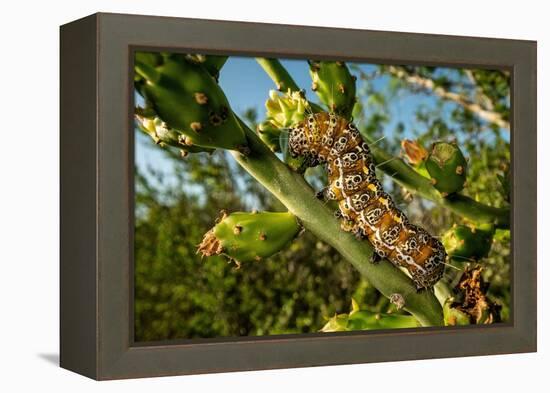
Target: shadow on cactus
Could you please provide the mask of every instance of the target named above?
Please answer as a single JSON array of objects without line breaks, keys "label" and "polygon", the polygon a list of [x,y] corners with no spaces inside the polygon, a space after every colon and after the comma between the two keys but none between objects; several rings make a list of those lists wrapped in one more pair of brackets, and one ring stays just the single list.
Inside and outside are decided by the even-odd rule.
[{"label": "shadow on cactus", "polygon": [[[505,322],[510,314],[510,163],[508,117],[509,87],[492,94],[493,81],[501,71],[387,66],[312,59],[292,60],[187,54],[137,52],[135,57],[136,191],[135,297],[136,341],[150,341],[180,338],[239,336],[409,328]],[[411,85],[414,75],[435,81],[434,85],[479,104],[483,117],[440,94]],[[352,298],[352,311],[342,314]]]}]

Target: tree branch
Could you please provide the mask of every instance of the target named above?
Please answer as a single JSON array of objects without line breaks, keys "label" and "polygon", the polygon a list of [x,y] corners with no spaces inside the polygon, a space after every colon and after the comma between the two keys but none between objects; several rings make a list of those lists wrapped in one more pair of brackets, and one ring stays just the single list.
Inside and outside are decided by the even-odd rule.
[{"label": "tree branch", "polygon": [[388,66],[387,69],[390,74],[408,83],[431,91],[435,94],[444,99],[454,102],[468,110],[476,114],[480,118],[501,128],[511,129],[508,121],[503,118],[501,114],[472,101],[460,94],[446,90],[442,87],[435,84],[433,80],[416,74],[411,74],[400,68],[395,66]]}]

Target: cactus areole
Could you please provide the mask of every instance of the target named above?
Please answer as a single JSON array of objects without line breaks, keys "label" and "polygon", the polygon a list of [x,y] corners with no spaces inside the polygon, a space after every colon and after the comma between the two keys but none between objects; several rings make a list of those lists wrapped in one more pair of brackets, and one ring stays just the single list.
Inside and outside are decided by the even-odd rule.
[{"label": "cactus areole", "polygon": [[359,238],[369,239],[375,250],[373,262],[385,257],[394,265],[407,268],[417,289],[430,288],[442,277],[445,265],[446,253],[442,243],[425,230],[409,222],[405,214],[397,208],[376,177],[374,162],[369,148],[354,125],[343,118],[333,113],[316,113],[308,116],[304,122],[300,122],[291,129],[289,139],[289,148],[292,155],[305,157],[308,167],[326,163],[330,185],[322,192],[325,199],[338,201],[340,214],[342,218],[342,229],[353,233]]},{"label": "cactus areole", "polygon": [[432,180],[434,187],[441,192],[443,196],[461,191],[464,187],[466,180],[466,172],[467,162],[461,151],[455,143],[437,142],[433,146],[425,162],[426,168]]},{"label": "cactus areole", "polygon": [[300,226],[295,217],[292,213],[256,212],[249,213],[238,212],[228,215],[222,211],[222,215],[218,222],[204,237],[197,251],[204,256],[223,255],[234,261],[238,267],[245,262],[259,261],[272,255],[284,248],[299,232]]},{"label": "cactus areole", "polygon": [[136,53],[135,60],[135,66],[136,74],[134,82],[136,89],[142,94],[151,110],[165,123],[166,127],[178,129],[186,137],[181,139],[181,143],[185,145],[194,145],[211,148],[219,148],[244,152],[248,151],[245,135],[237,119],[230,108],[228,101],[214,76],[209,71],[205,64],[187,58],[183,55],[173,54]]}]

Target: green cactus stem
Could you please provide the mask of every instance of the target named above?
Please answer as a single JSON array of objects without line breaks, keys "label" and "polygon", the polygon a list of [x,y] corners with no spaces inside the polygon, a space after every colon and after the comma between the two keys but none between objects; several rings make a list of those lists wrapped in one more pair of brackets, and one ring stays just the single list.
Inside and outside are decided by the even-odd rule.
[{"label": "green cactus stem", "polygon": [[275,83],[278,91],[285,92],[289,90],[294,91],[300,91],[299,87],[293,80],[288,72],[281,64],[277,59],[269,58],[256,58],[257,62],[272,79]]},{"label": "green cactus stem", "polygon": [[445,325],[452,325],[475,324],[490,324],[500,322],[500,314],[501,306],[491,301],[486,295],[488,286],[484,281],[482,277],[482,268],[479,266],[471,268],[467,267],[466,268],[454,290],[456,295],[448,300],[444,305]]},{"label": "green cactus stem", "polygon": [[432,179],[432,183],[437,190],[441,192],[443,197],[462,190],[466,181],[466,176],[467,162],[463,154],[459,148],[455,143],[438,142],[433,144],[431,151],[425,161],[426,169]]},{"label": "green cactus stem", "polygon": [[162,147],[169,146],[180,149],[183,156],[189,153],[209,152],[210,153],[214,151],[214,149],[191,145],[191,146],[182,143],[186,136],[176,130],[168,128],[166,124],[157,117],[150,118],[136,114],[135,119],[139,129],[150,136],[154,142]]},{"label": "green cactus stem", "polygon": [[299,232],[301,228],[295,216],[290,213],[260,212],[247,213],[243,212],[236,212],[228,215],[224,212],[218,222],[210,231],[206,233],[201,244],[199,245],[198,250],[203,256],[224,255],[237,263],[238,267],[242,263],[262,260],[276,253],[285,247]]},{"label": "green cactus stem", "polygon": [[211,55],[194,54],[192,55],[187,55],[187,58],[193,62],[200,64],[214,77],[217,82],[218,80],[220,71],[223,66],[226,62],[228,58],[227,56]]},{"label": "green cactus stem", "polygon": [[356,302],[352,298],[352,311],[348,314],[338,314],[328,320],[321,330],[323,332],[351,331],[362,330],[392,329],[401,328],[411,328],[420,326],[418,322],[413,316],[400,314],[376,313],[365,310],[360,310]]},{"label": "green cactus stem", "polygon": [[302,226],[321,240],[332,246],[347,260],[376,288],[387,298],[396,293],[401,294],[405,303],[403,309],[409,312],[424,326],[437,326],[443,324],[443,316],[442,309],[436,297],[429,291],[417,292],[411,280],[401,271],[388,262],[382,262],[376,265],[371,263],[371,258],[373,250],[369,242],[359,242],[352,234],[342,231],[338,220],[334,218],[333,210],[326,204],[315,197],[315,192],[300,174],[289,169],[258,137],[255,132],[244,126],[252,153],[247,156],[235,152],[231,153],[238,163],[261,184],[284,204],[291,213],[298,217]]},{"label": "green cactus stem", "polygon": [[356,100],[355,93],[356,95],[355,77],[351,75],[347,67],[343,62],[323,61],[309,61],[310,73],[312,81],[312,89],[323,103],[332,111],[346,118],[350,119]]},{"label": "green cactus stem", "polygon": [[160,64],[155,63],[150,56],[145,58],[138,53],[135,58],[135,70],[138,77],[135,82],[136,88],[143,96],[161,120],[167,124],[169,128],[177,129],[185,135],[184,143],[189,146],[195,145],[203,147],[218,148],[247,152],[246,139],[244,133],[232,111],[223,92],[214,79],[201,64],[187,60],[185,56],[176,54],[164,55]]},{"label": "green cactus stem", "polygon": [[[439,191],[434,188],[429,179],[422,175],[402,160],[393,156],[379,147],[373,144],[367,135],[363,135],[366,140],[372,144],[371,151],[376,162],[379,168],[408,191],[416,194],[421,197],[432,201],[465,218],[477,223],[492,223],[498,228],[510,228],[510,210],[508,207],[498,208],[482,204],[467,196],[457,193],[443,197]],[[311,103],[310,104],[314,112],[321,110],[318,106]],[[279,68],[285,68],[279,63]],[[290,78],[286,71],[285,75]],[[290,79],[289,84],[294,82]]]},{"label": "green cactus stem", "polygon": [[442,241],[450,258],[458,262],[468,262],[477,261],[487,256],[491,248],[495,231],[494,226],[489,224],[483,224],[478,226],[468,225],[454,225],[442,236]]}]

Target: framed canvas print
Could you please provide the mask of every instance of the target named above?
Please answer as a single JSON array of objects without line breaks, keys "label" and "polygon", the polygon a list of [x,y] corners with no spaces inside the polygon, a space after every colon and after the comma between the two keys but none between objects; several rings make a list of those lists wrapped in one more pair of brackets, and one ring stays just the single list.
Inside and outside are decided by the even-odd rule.
[{"label": "framed canvas print", "polygon": [[536,42],[525,41],[200,20],[101,13],[61,26],[61,366],[96,379],[109,379],[536,351]]}]

